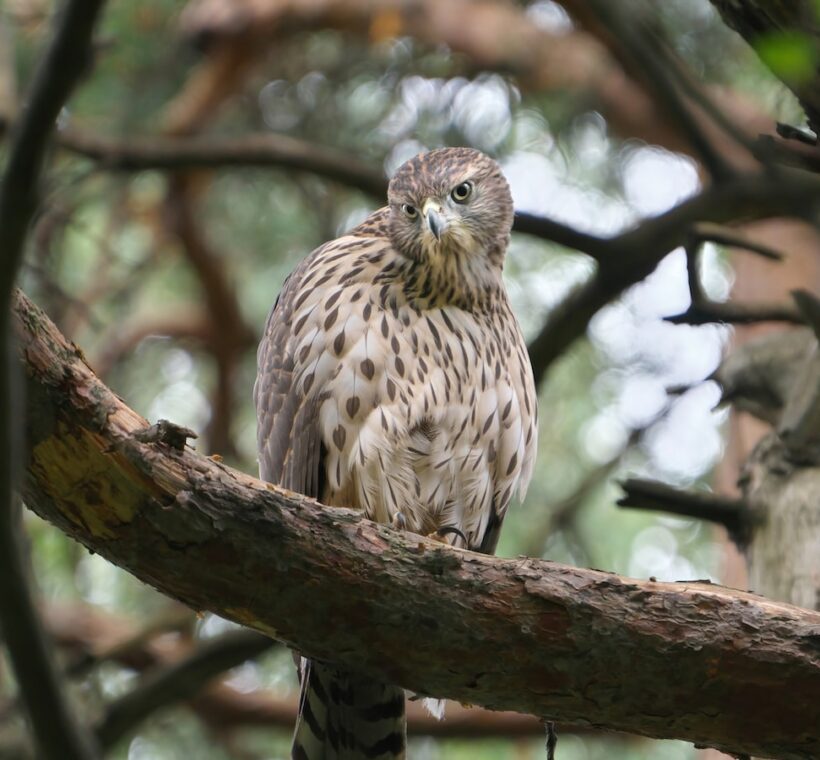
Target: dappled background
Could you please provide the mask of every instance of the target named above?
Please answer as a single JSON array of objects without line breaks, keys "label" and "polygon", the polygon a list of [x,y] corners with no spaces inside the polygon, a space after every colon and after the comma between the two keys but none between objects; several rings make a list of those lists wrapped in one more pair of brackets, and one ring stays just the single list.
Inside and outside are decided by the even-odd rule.
[{"label": "dappled background", "polygon": [[[150,419],[167,418],[198,431],[197,449],[255,475],[255,421],[251,403],[256,342],[285,276],[311,249],[358,223],[382,201],[350,183],[285,166],[228,166],[177,171],[115,166],[112,155],[141,135],[204,135],[215,140],[272,132],[327,147],[388,175],[417,152],[444,145],[472,145],[498,158],[511,184],[517,210],[545,215],[596,235],[611,236],[644,217],[662,213],[699,189],[702,174],[679,135],[646,112],[599,30],[582,31],[573,12],[583,3],[458,3],[404,17],[397,3],[337,2],[339,13],[299,14],[282,2],[120,0],[106,8],[93,71],[60,119],[62,141],[23,271],[23,287],[83,350],[90,364],[129,405]],[[706,489],[723,454],[727,420],[717,386],[709,380],[732,333],[726,326],[673,324],[663,318],[685,312],[690,304],[686,254],[680,249],[664,259],[652,275],[596,314],[581,337],[551,365],[540,386],[540,452],[527,500],[508,515],[498,552],[511,557],[522,554],[644,578],[731,580],[725,532],[704,522],[617,508],[619,478],[637,476]],[[37,586],[77,704],[87,716],[102,716],[149,668],[166,666],[235,626],[220,619],[187,611],[26,513]],[[297,685],[289,652],[278,646],[230,671],[205,697],[134,720],[113,742],[112,757],[134,760],[282,757],[287,753]],[[800,122],[800,108],[749,47],[722,23],[707,0],[670,0],[652,5],[651,24],[697,79],[750,119]],[[528,340],[537,336],[552,308],[594,271],[594,259],[533,236],[515,234],[504,271],[512,302]],[[539,758],[545,752],[537,723],[495,722],[476,710],[472,733],[495,734],[478,739],[421,735],[410,738],[413,758]],[[13,108],[16,83],[26,83],[49,28],[53,6],[45,0],[8,0],[0,14],[2,107]],[[559,759],[695,758],[692,746],[565,730],[561,732]],[[709,243],[698,263],[707,297],[727,300],[735,275],[728,251]],[[23,727],[7,662],[0,660],[0,749],[19,741]],[[83,139],[108,141],[94,157]]]}]

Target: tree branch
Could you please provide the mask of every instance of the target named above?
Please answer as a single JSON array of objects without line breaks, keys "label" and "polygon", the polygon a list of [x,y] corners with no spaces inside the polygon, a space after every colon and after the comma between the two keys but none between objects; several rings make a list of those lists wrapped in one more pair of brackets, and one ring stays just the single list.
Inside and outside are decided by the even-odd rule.
[{"label": "tree branch", "polygon": [[191,137],[130,137],[126,140],[106,139],[73,129],[64,131],[58,140],[62,147],[99,163],[101,167],[112,171],[173,170],[230,167],[273,167],[310,172],[341,183],[383,200],[386,193],[387,181],[382,172],[333,149],[281,134],[252,134],[237,138]]},{"label": "tree branch", "polygon": [[[124,141],[102,138],[73,129],[63,132],[58,141],[63,148],[97,162],[101,168],[112,171],[172,170],[220,168],[280,168],[308,172],[359,190],[381,202],[385,200],[388,182],[383,172],[334,149],[285,135],[275,134],[251,134],[236,138],[194,137],[130,137]],[[585,253],[596,259],[607,252],[606,239],[580,232],[569,226],[545,217],[520,212],[515,215],[514,229]]]},{"label": "tree branch", "polygon": [[614,237],[599,241],[602,249],[596,252],[600,268],[588,281],[575,289],[552,311],[541,330],[528,347],[537,384],[541,380],[549,367],[575,339],[584,333],[591,318],[598,310],[631,286],[648,276],[668,252],[687,243],[695,226],[706,222],[722,224],[742,218],[749,220],[783,216],[796,216],[808,213],[820,201],[820,186],[812,175],[799,172],[782,172],[775,175],[767,173],[744,175],[710,187],[661,215],[645,220],[632,229]]},{"label": "tree branch", "polygon": [[47,148],[58,114],[89,62],[93,30],[103,4],[102,0],[70,0],[61,7],[52,39],[36,71],[25,105],[11,132],[7,163],[0,184],[0,315],[0,579],[0,621],[22,698],[33,728],[34,738],[44,758],[78,760],[94,757],[95,751],[91,740],[75,721],[63,694],[33,602],[26,565],[20,546],[20,506],[15,487],[19,476],[21,440],[18,391],[10,341],[10,308],[13,288],[23,256],[25,240],[38,203],[39,181]]},{"label": "tree branch", "polygon": [[[649,274],[669,251],[694,239],[708,239],[742,247],[770,258],[780,255],[738,234],[732,235],[719,225],[743,217],[750,219],[808,214],[820,200],[820,179],[800,172],[784,171],[774,175],[766,173],[742,175],[705,190],[662,215],[649,219],[616,237],[604,238],[578,231],[557,221],[524,213],[516,213],[514,230],[540,237],[590,255],[599,263],[599,271],[587,282],[574,290],[555,308],[530,346],[530,354],[537,383],[541,381],[550,365],[577,338],[584,333],[591,317],[603,306]],[[383,200],[387,183],[380,173],[329,149],[277,135],[243,137],[238,140],[187,138],[130,139],[123,144],[72,135],[64,146],[83,152],[110,168],[124,169],[262,165],[281,166],[312,172],[357,187]]]},{"label": "tree branch", "polygon": [[[173,667],[175,663],[190,655],[190,638],[177,636],[173,639],[151,640],[126,620],[83,604],[57,605],[52,603],[46,609],[44,615],[53,637],[64,647],[76,653],[83,663],[111,659],[142,672]],[[247,727],[264,727],[292,731],[298,711],[297,700],[262,690],[242,693],[223,682],[203,683],[189,703],[194,712],[212,729],[221,732]],[[474,707],[467,708],[455,703],[447,704],[447,719],[443,722],[435,718],[417,701],[408,702],[408,731],[410,735],[447,738],[476,739],[490,737],[543,737],[543,722],[533,716],[509,712],[493,712]],[[577,726],[562,725],[558,728],[561,733],[599,733]],[[253,638],[248,640],[247,659],[255,655]],[[206,671],[197,668],[197,677],[209,676]],[[241,648],[233,647],[238,660],[241,656]]]},{"label": "tree branch", "polygon": [[740,231],[723,225],[705,223],[696,225],[692,231],[692,235],[695,242],[710,242],[728,247],[739,248],[754,253],[771,260],[780,261],[784,258],[782,253],[752,239]]},{"label": "tree branch", "polygon": [[[787,3],[759,0],[711,0],[712,5],[716,8],[725,23],[737,32],[758,52],[760,43],[765,41],[769,35],[794,34],[812,45],[812,54],[817,55],[816,22],[816,9],[813,3],[803,0]],[[815,76],[808,77],[798,76],[790,77],[782,71],[774,72],[796,95],[806,112],[810,124],[816,133],[820,127],[820,80]],[[771,63],[764,59],[765,65]]]},{"label": "tree branch", "polygon": [[159,670],[151,670],[136,687],[107,706],[104,718],[97,727],[96,733],[100,746],[104,749],[109,749],[124,735],[149,715],[166,706],[194,697],[207,681],[261,654],[274,644],[272,639],[252,630],[238,629],[203,642],[188,656]]},{"label": "tree branch", "polygon": [[635,8],[627,16],[614,4],[597,0],[586,0],[599,20],[618,41],[621,47],[631,59],[632,69],[648,86],[653,100],[669,120],[675,123],[702,163],[716,182],[733,176],[734,172],[725,155],[704,130],[702,121],[697,118],[690,105],[679,92],[664,44],[658,37],[658,33],[650,30],[647,17]]},{"label": "tree branch", "polygon": [[722,302],[704,300],[699,302],[693,302],[686,311],[672,316],[664,317],[665,321],[675,324],[703,325],[716,322],[734,324],[752,324],[768,321],[777,321],[798,324],[804,324],[804,319],[799,310],[790,302],[778,303],[771,302],[751,303],[734,301]]},{"label": "tree branch", "polygon": [[770,602],[746,593],[695,584],[656,584],[534,560],[494,558],[456,549],[372,523],[350,510],[325,508],[305,497],[265,484],[194,453],[139,441],[133,435],[148,424],[97,380],[75,347],[66,343],[46,317],[20,293],[14,312],[29,389],[29,462],[25,490],[26,504],[69,534],[151,585],[197,609],[207,609],[269,634],[315,658],[332,660],[422,693],[656,737],[676,737],[732,751],[782,758],[808,758],[820,752],[815,706],[820,702],[820,674],[818,670],[820,613]]},{"label": "tree branch", "polygon": [[534,215],[526,212],[516,212],[514,222],[514,231],[532,235],[574,250],[584,253],[597,260],[606,257],[610,252],[609,241],[605,238],[582,232],[560,222],[546,217]]},{"label": "tree branch", "polygon": [[749,535],[756,521],[756,516],[749,506],[741,499],[734,499],[707,492],[685,491],[660,482],[640,479],[629,479],[620,484],[625,494],[617,502],[617,506],[638,509],[663,512],[710,521],[724,526],[737,544],[744,545],[748,542]]}]

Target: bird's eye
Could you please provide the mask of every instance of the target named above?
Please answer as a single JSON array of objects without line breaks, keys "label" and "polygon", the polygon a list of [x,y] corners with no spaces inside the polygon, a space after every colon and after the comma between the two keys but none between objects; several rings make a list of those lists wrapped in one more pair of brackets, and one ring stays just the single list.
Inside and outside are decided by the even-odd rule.
[{"label": "bird's eye", "polygon": [[451,196],[454,201],[458,203],[464,203],[470,196],[472,192],[473,186],[471,182],[466,181],[459,184],[451,191]]},{"label": "bird's eye", "polygon": [[401,207],[403,212],[408,218],[413,219],[417,218],[418,214],[418,210],[413,206],[405,203]]}]

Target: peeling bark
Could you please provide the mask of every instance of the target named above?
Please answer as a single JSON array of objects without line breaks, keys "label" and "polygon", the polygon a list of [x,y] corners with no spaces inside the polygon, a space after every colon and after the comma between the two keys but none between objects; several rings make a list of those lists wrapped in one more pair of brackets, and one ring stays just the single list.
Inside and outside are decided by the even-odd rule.
[{"label": "peeling bark", "polygon": [[820,610],[820,467],[795,463],[790,459],[788,451],[776,434],[770,434],[759,443],[746,466],[744,476],[744,490],[750,503],[766,517],[755,531],[747,552],[751,587],[770,598],[783,600],[806,608]]},{"label": "peeling bark", "polygon": [[134,437],[149,424],[97,380],[77,348],[68,344],[43,314],[21,294],[17,296],[14,319],[27,380],[29,455],[24,493],[27,504],[45,519],[143,581],[197,609],[206,609],[274,636],[315,658],[331,659],[419,692],[491,707],[548,716],[556,720],[664,738],[680,738],[732,752],[779,758],[812,758],[820,754],[820,614],[769,601],[755,595],[696,582],[667,583],[643,582],[538,560],[489,558],[377,525],[348,510],[326,508],[306,498],[260,482],[195,453]]}]

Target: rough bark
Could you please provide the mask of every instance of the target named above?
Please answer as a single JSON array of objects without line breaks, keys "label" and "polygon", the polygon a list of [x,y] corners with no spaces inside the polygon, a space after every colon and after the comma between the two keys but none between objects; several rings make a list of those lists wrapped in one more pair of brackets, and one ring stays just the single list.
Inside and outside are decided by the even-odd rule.
[{"label": "rough bark", "polygon": [[76,347],[68,345],[45,316],[20,293],[15,306],[15,323],[27,378],[29,457],[24,494],[29,507],[87,546],[168,595],[260,630],[316,657],[355,667],[419,692],[487,706],[661,738],[678,738],[734,752],[781,758],[811,758],[820,754],[820,615],[736,591],[695,582],[669,583],[641,582],[598,571],[576,569],[542,561],[485,557],[376,525],[347,510],[325,508],[301,496],[266,485],[189,450],[172,448],[160,437],[142,434],[148,424],[97,380]]},{"label": "rough bark", "polygon": [[765,519],[755,531],[748,552],[750,586],[770,598],[788,601],[806,608],[820,610],[820,473],[820,466],[806,466],[794,462],[785,446],[776,434],[770,434],[759,443],[747,464],[745,472],[745,491],[750,502],[765,512]]},{"label": "rough bark", "polygon": [[723,398],[732,403],[734,410],[749,413],[735,415],[730,442],[735,458],[726,458],[721,466],[725,475],[734,468],[736,478],[739,459],[743,459],[739,481],[748,513],[757,516],[753,529],[747,531],[742,541],[749,587],[770,598],[820,610],[820,504],[816,498],[820,488],[820,458],[817,447],[820,426],[817,421],[820,369],[816,339],[809,328],[761,335],[736,347],[714,375],[723,388]]},{"label": "rough bark", "polygon": [[774,428],[757,443],[745,465],[740,480],[746,503],[760,518],[750,536],[747,551],[751,587],[769,597],[820,611],[820,502],[817,498],[820,488],[820,364],[817,339],[810,329],[766,335],[737,349],[716,374],[724,388],[724,395],[740,408],[749,410]]}]

